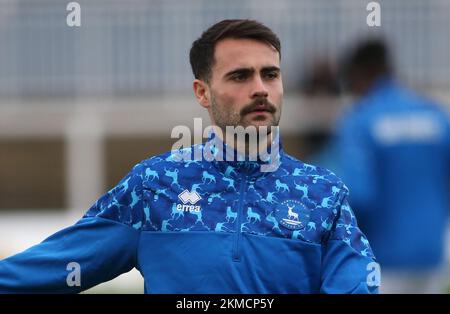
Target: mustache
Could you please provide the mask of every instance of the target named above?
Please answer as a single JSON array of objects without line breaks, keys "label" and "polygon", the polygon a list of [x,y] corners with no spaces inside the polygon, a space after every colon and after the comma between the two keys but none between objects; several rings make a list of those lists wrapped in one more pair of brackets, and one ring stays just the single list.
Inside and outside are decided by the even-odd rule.
[{"label": "mustache", "polygon": [[258,98],[260,99],[256,99],[249,104],[248,106],[244,107],[241,111],[241,116],[247,114],[256,110],[264,110],[271,113],[275,113],[276,111],[276,107],[270,102],[265,98]]}]

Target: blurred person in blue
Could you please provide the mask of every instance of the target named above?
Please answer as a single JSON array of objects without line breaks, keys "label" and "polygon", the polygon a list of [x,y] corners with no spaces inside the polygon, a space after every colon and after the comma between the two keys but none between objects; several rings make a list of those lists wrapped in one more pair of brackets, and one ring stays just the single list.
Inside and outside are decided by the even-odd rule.
[{"label": "blurred person in blue", "polygon": [[394,77],[392,64],[387,45],[382,39],[371,39],[360,43],[345,57],[344,68],[345,86],[358,99],[337,122],[336,140],[333,144],[338,160],[338,168],[334,169],[347,183],[351,192],[350,199],[360,222],[365,231],[383,270],[380,291],[384,293],[443,293],[443,285],[446,278],[444,248],[449,206],[450,142],[450,125],[447,115],[432,101],[417,95],[400,84]]}]

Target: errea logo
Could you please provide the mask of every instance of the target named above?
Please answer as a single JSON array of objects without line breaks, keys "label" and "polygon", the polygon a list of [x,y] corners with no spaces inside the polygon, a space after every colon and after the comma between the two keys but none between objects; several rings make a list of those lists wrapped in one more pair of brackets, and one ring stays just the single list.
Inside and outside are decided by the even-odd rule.
[{"label": "errea logo", "polygon": [[197,192],[189,192],[186,188],[183,192],[178,195],[178,198],[184,203],[182,204],[187,204],[188,202],[193,205],[195,205],[201,198]]},{"label": "errea logo", "polygon": [[184,204],[177,204],[177,207],[176,207],[178,211],[191,211],[200,212],[202,208],[198,205],[194,206],[198,201],[202,199],[198,193],[194,191],[195,192],[189,192],[186,188],[183,192],[178,195],[178,197],[181,201]]}]

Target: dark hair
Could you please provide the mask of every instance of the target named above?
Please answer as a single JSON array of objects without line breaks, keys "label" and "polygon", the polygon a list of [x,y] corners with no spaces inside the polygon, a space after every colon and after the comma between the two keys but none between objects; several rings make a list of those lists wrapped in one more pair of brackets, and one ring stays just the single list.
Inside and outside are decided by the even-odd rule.
[{"label": "dark hair", "polygon": [[202,34],[200,38],[193,42],[190,52],[190,61],[193,73],[195,78],[207,81],[211,78],[211,70],[214,64],[214,56],[215,46],[218,41],[228,38],[241,39],[252,39],[266,43],[274,47],[278,52],[281,59],[281,46],[280,41],[276,34],[266,26],[257,21],[244,19],[233,19],[220,21],[209,28]]},{"label": "dark hair", "polygon": [[357,69],[373,75],[379,75],[390,74],[392,70],[391,60],[387,45],[383,39],[379,38],[373,38],[359,43],[353,51],[347,58],[346,67],[347,71],[354,69]]}]

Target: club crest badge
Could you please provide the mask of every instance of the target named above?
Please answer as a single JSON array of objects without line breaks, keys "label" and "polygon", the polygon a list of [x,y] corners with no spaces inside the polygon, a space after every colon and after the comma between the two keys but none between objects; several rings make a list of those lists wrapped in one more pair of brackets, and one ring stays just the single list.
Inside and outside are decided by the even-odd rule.
[{"label": "club crest badge", "polygon": [[286,228],[292,230],[299,230],[304,229],[308,222],[310,217],[310,213],[301,202],[294,200],[286,200],[281,203],[276,207],[275,212],[275,216],[279,223]]}]

